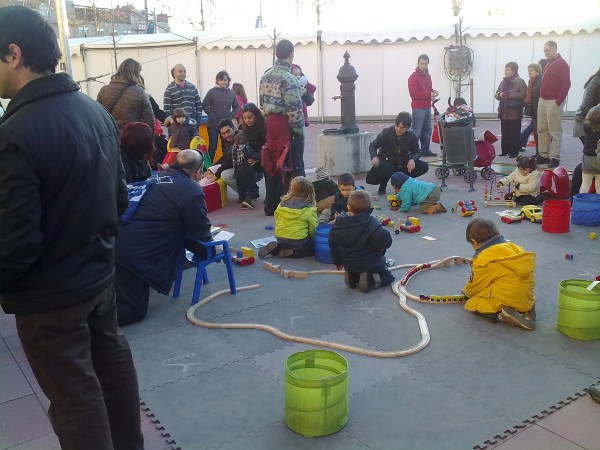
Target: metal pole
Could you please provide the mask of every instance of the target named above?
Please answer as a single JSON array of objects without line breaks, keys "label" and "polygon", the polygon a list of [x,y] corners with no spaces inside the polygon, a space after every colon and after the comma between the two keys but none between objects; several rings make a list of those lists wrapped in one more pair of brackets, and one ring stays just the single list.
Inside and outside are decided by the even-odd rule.
[{"label": "metal pole", "polygon": [[70,75],[72,75],[72,70],[70,58],[70,53],[68,41],[68,35],[69,31],[66,10],[65,0],[56,0],[55,3],[57,22],[59,46],[61,51],[65,67],[65,72]]}]

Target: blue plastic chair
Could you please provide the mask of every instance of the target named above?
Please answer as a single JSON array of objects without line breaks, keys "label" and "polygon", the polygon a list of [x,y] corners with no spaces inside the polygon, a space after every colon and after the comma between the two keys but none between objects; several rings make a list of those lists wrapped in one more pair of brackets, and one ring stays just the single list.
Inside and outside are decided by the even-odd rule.
[{"label": "blue plastic chair", "polygon": [[[217,241],[205,242],[189,238],[205,248],[207,257],[203,259],[194,253],[191,263],[196,269],[196,274],[191,305],[196,304],[199,300],[202,284],[207,284],[209,281],[206,270],[207,266],[214,262],[222,261],[226,267],[229,283],[231,293],[235,295],[237,292],[228,242],[223,240]],[[184,267],[184,263],[187,259],[185,249],[182,243],[176,266],[176,276],[174,284],[172,297],[177,298],[179,297]],[[223,251],[213,254],[213,250],[218,245],[222,245]]]}]

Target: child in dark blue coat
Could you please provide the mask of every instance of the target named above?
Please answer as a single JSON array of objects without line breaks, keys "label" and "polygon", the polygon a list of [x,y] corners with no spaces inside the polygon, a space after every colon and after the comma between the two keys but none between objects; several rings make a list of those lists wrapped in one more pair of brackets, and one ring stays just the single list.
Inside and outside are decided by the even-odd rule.
[{"label": "child in dark blue coat", "polygon": [[329,236],[329,244],[333,261],[338,269],[345,268],[345,284],[352,289],[358,287],[363,293],[393,283],[394,277],[386,266],[385,252],[392,244],[391,234],[371,215],[372,209],[372,199],[370,194],[363,190],[355,190],[348,195],[348,214],[339,215],[331,229]]}]

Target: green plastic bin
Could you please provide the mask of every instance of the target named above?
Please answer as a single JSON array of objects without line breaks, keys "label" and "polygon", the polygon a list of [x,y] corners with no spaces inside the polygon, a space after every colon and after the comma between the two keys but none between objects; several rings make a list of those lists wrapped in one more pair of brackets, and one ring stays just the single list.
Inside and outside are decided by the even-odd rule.
[{"label": "green plastic bin", "polygon": [[568,279],[560,282],[559,287],[557,320],[556,321],[556,328],[561,332],[570,337],[585,340],[595,340],[600,339],[600,284],[598,284],[591,290],[586,289],[592,282],[588,280],[584,280]]},{"label": "green plastic bin", "polygon": [[286,424],[292,431],[307,437],[314,437],[332,434],[343,428],[347,422],[348,412],[347,378],[348,364],[345,358],[334,352],[323,350],[308,350],[290,355],[286,360],[285,367],[285,402],[284,411]]}]

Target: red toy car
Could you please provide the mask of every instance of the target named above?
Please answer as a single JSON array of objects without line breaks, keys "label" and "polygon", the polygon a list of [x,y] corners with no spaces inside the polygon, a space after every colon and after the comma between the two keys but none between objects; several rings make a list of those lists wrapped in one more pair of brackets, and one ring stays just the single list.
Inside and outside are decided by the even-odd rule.
[{"label": "red toy car", "polygon": [[253,265],[255,261],[254,257],[245,257],[239,258],[235,256],[231,257],[232,262],[239,265],[243,267],[247,265]]}]

